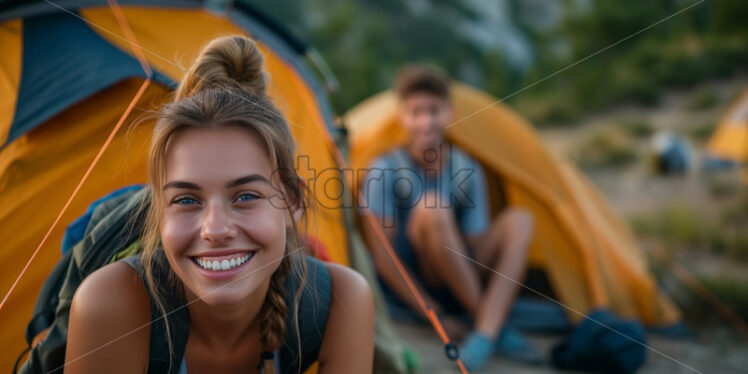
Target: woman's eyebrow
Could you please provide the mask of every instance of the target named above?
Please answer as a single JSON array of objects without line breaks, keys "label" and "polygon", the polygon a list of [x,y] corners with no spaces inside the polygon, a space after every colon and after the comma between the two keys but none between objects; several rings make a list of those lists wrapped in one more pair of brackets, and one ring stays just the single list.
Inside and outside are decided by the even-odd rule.
[{"label": "woman's eyebrow", "polygon": [[163,188],[164,190],[168,188],[193,189],[191,190],[201,190],[201,188],[197,185],[193,183],[184,181],[172,181],[167,183],[166,183]]},{"label": "woman's eyebrow", "polygon": [[231,182],[226,185],[227,188],[235,187],[252,182],[258,181],[262,182],[269,183],[269,182],[266,178],[259,174],[250,174],[252,175],[245,176],[237,179]]},{"label": "woman's eyebrow", "polygon": [[[261,175],[257,174],[253,174],[246,176],[242,177],[228,183],[227,183],[226,187],[229,188],[234,187],[253,182],[261,182],[270,183],[267,179]],[[196,184],[190,182],[184,181],[172,181],[165,184],[163,188],[165,189],[170,188],[177,188],[184,189],[201,190],[201,187]]]}]

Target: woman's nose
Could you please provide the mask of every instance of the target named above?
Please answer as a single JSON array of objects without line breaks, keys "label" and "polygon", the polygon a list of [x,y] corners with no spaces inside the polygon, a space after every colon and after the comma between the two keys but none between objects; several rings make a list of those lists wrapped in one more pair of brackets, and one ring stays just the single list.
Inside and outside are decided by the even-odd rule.
[{"label": "woman's nose", "polygon": [[221,204],[211,204],[206,211],[201,230],[201,238],[209,243],[213,246],[219,246],[228,244],[233,239],[236,237],[236,227],[232,223],[229,214]]}]

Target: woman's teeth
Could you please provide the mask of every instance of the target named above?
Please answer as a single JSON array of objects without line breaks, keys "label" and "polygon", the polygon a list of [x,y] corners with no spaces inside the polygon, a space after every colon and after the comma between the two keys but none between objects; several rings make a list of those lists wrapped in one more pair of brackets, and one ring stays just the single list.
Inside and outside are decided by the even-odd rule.
[{"label": "woman's teeth", "polygon": [[204,269],[212,271],[224,271],[231,270],[240,266],[254,256],[254,252],[250,252],[244,255],[229,258],[225,258],[220,260],[212,260],[205,258],[196,257],[192,259],[198,264],[198,265]]}]

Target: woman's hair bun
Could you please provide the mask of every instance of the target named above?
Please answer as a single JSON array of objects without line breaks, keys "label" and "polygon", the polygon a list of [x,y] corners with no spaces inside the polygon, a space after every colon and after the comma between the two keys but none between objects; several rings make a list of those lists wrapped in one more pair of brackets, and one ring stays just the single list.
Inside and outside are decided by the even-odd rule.
[{"label": "woman's hair bun", "polygon": [[266,94],[268,78],[263,68],[264,58],[256,43],[250,38],[239,35],[219,37],[211,41],[203,50],[183,78],[177,90],[175,101],[191,96],[204,89],[240,89],[252,95],[262,96]]}]

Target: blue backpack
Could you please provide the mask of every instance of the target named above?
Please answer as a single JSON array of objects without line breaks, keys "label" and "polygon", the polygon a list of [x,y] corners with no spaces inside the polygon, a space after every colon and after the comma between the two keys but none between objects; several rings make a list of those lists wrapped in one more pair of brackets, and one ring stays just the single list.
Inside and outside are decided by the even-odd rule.
[{"label": "blue backpack", "polygon": [[607,310],[598,310],[593,312],[578,325],[567,340],[556,346],[552,351],[552,362],[554,366],[562,369],[577,370],[599,373],[615,373],[628,374],[633,373],[644,364],[646,357],[646,336],[645,331],[641,324],[635,321],[620,319]]}]

